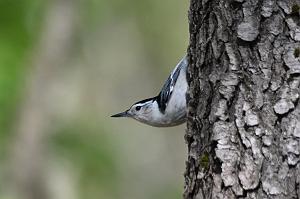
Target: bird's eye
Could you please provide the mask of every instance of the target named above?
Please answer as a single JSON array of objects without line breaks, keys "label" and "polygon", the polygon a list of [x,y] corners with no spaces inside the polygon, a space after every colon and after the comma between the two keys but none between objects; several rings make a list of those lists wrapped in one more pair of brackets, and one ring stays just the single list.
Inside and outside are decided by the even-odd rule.
[{"label": "bird's eye", "polygon": [[139,111],[141,108],[141,106],[136,106],[135,109],[137,111]]}]

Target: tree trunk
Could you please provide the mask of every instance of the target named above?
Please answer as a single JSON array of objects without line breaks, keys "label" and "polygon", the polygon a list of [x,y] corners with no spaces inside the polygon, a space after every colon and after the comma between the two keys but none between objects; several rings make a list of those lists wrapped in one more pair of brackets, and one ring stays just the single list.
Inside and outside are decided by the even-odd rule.
[{"label": "tree trunk", "polygon": [[191,0],[189,15],[190,31],[190,44],[188,52],[189,67],[188,120],[187,125],[186,140],[188,147],[188,159],[186,163],[184,198],[262,198],[300,198],[300,106],[299,102],[300,88],[300,20],[299,16],[300,0]]}]

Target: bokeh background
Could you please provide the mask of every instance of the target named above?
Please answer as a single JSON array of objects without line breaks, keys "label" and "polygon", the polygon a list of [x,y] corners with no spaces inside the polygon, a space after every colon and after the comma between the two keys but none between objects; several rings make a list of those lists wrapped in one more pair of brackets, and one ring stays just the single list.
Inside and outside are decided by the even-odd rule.
[{"label": "bokeh background", "polygon": [[188,22],[187,17],[188,1],[175,0],[11,0],[0,0],[0,158],[0,199],[155,199],[172,199],[181,198],[183,189],[186,148],[184,141],[184,133],[185,125],[171,128],[156,128],[147,126],[128,119],[113,119],[110,115],[124,110],[136,101],[156,95],[172,69],[185,53],[188,43]]}]

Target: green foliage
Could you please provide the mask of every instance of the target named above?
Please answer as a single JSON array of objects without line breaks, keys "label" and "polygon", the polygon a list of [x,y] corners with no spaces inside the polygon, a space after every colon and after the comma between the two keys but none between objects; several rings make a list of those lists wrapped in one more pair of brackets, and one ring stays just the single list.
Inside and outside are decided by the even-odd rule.
[{"label": "green foliage", "polygon": [[[4,162],[7,158],[11,145],[10,140],[12,136],[12,130],[17,120],[16,112],[19,104],[21,104],[21,93],[24,76],[26,72],[25,64],[24,63],[29,50],[34,43],[34,39],[39,33],[38,28],[41,17],[37,17],[42,11],[42,1],[36,0],[25,0],[27,1],[19,0],[0,0],[0,80],[0,105],[1,109],[0,114],[0,153],[1,169],[5,166]],[[0,169],[0,197],[2,197],[1,193],[3,192],[2,179],[2,172],[6,172]]]},{"label": "green foliage", "polygon": [[[14,135],[12,130],[17,128],[18,112],[26,91],[24,86],[25,80],[29,75],[31,68],[30,60],[34,55],[34,47],[39,41],[43,18],[50,1],[32,0],[0,0],[0,105],[1,109],[0,116],[0,161],[7,161],[12,139]],[[145,50],[144,54],[160,62],[173,59],[168,56],[175,53],[181,56],[183,50],[178,47],[178,40],[182,41],[183,32],[187,34],[187,20],[185,15],[178,14],[178,10],[186,10],[188,6],[180,8],[180,4],[176,4],[169,0],[163,2],[159,0],[148,1],[130,0],[126,1],[96,0],[78,0],[73,3],[78,3],[76,19],[76,38],[75,45],[91,35],[100,32],[99,29],[105,28],[116,23],[123,23],[129,21],[134,23],[142,39]],[[117,149],[108,129],[108,124],[94,124],[90,122],[78,121],[65,126],[53,134],[49,147],[53,152],[58,161],[62,159],[71,162],[78,178],[78,194],[80,198],[121,198],[122,188],[120,184],[120,169],[124,166],[116,161],[120,152]],[[153,194],[144,198],[179,198],[182,191],[172,184],[153,191]],[[2,196],[2,178],[4,171],[0,169],[0,199]],[[186,24],[186,29],[177,30],[182,24]],[[161,65],[152,65],[161,69]],[[125,37],[127,35],[119,35]]]},{"label": "green foliage", "polygon": [[[162,65],[156,64],[154,60],[161,63],[167,63],[164,65],[170,64],[170,55],[178,55],[177,59],[181,58],[183,52],[182,49],[184,49],[184,54],[188,41],[188,27],[187,14],[182,16],[182,11],[188,9],[188,1],[181,3],[175,3],[171,0],[166,0],[162,2],[161,0],[150,0],[145,1],[135,0],[118,1],[104,0],[80,0],[80,9],[82,25],[85,26],[80,29],[84,31],[88,30],[92,34],[94,29],[107,25],[109,27],[109,23],[117,23],[122,20],[123,22],[127,20],[135,23],[140,34],[143,38],[143,45],[148,56],[152,58],[153,66],[160,70]],[[182,44],[182,48],[178,48],[178,41]],[[169,68],[165,71],[169,73]],[[125,37],[127,35],[119,35]],[[181,43],[184,39],[185,43]],[[182,28],[184,24],[185,28]]]},{"label": "green foliage", "polygon": [[154,194],[150,197],[148,198],[163,199],[180,199],[182,198],[182,194],[183,190],[181,189],[182,187],[179,188],[170,186],[171,187],[166,186],[165,188],[165,186],[160,188],[162,189],[160,190],[156,193]]},{"label": "green foliage", "polygon": [[[1,29],[0,34],[0,103],[1,110],[0,115],[0,144],[3,145],[7,144],[8,135],[10,134],[11,124],[16,120],[15,111],[16,113],[17,104],[20,104],[20,96],[22,87],[23,78],[26,71],[24,63],[27,54],[34,41],[33,38],[39,34],[38,29],[41,17],[37,17],[43,9],[42,8],[42,2],[38,0],[25,0],[27,1],[17,0],[13,1],[7,0],[2,0],[0,3],[0,25]],[[4,146],[0,149],[2,156],[3,154]]]},{"label": "green foliage", "polygon": [[105,129],[101,129],[100,127],[90,123],[86,123],[78,122],[77,124],[73,123],[69,126],[67,126],[58,131],[52,139],[52,147],[55,151],[57,157],[63,157],[70,161],[78,173],[80,190],[78,194],[83,198],[96,198],[96,196],[105,195],[110,198],[116,198],[118,183],[118,179],[119,174],[115,160],[117,156],[113,141],[106,135]]}]

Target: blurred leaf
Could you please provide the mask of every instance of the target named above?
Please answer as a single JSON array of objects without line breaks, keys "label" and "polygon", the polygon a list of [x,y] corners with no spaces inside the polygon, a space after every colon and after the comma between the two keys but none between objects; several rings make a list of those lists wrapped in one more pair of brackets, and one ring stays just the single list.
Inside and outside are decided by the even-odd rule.
[{"label": "blurred leaf", "polygon": [[79,122],[63,128],[54,135],[53,140],[54,148],[58,157],[66,158],[71,161],[75,168],[79,173],[79,184],[82,198],[94,198],[104,193],[111,194],[113,196],[117,195],[116,191],[118,184],[118,168],[115,161],[116,157],[116,153],[113,142],[107,135],[109,135],[104,129],[90,124],[91,123],[84,124]]},{"label": "blurred leaf", "polygon": [[[1,110],[0,115],[0,137],[4,136],[8,133],[11,122],[13,122],[17,103],[25,72],[24,64],[25,56],[28,55],[28,49],[30,49],[33,43],[34,39],[39,33],[38,29],[41,18],[38,17],[28,23],[29,16],[37,15],[41,15],[40,13],[42,5],[41,1],[35,0],[28,0],[24,1],[18,0],[13,1],[9,0],[3,1],[0,1],[0,25],[1,29],[0,34],[0,103]],[[33,28],[36,31],[32,31]]]}]

